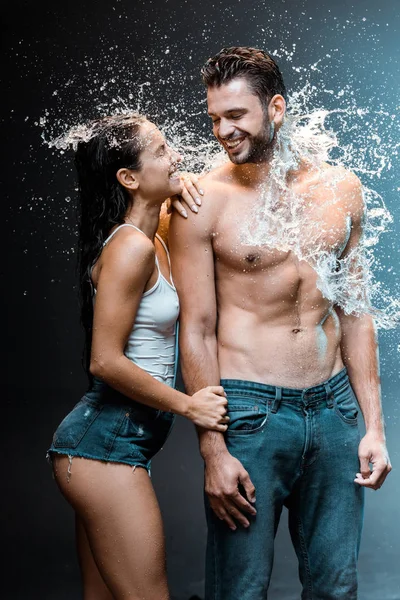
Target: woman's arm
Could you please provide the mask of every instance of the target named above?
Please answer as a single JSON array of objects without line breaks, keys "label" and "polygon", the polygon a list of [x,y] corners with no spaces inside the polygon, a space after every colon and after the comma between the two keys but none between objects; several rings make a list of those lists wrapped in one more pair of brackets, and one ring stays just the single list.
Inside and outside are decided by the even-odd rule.
[{"label": "woman's arm", "polygon": [[202,392],[202,398],[188,396],[158,381],[127,358],[124,354],[124,349],[134,324],[135,318],[146,284],[154,271],[155,257],[155,250],[152,242],[136,232],[127,230],[119,232],[109,245],[104,249],[98,273],[96,299],[94,309],[93,334],[90,369],[91,373],[132,400],[138,401],[157,409],[174,412],[194,421],[206,421],[209,428],[225,431],[226,425],[222,424],[226,402],[222,388],[218,386],[208,388]]}]

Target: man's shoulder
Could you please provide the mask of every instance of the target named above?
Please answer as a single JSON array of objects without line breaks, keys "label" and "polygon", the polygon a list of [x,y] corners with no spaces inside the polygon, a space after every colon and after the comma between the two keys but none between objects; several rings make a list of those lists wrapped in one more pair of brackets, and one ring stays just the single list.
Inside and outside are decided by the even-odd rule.
[{"label": "man's shoulder", "polygon": [[231,178],[229,178],[228,171],[225,165],[209,172],[201,176],[199,180],[199,186],[204,192],[201,198],[201,205],[197,214],[187,210],[187,218],[183,219],[175,210],[173,212],[170,224],[170,233],[202,237],[211,235],[219,218],[227,203],[231,198],[235,188]]},{"label": "man's shoulder", "polygon": [[[199,213],[195,215],[193,213],[189,214],[188,221],[192,221],[195,223],[200,222],[204,219],[208,223],[214,222],[227,203],[234,193],[236,189],[228,169],[224,166],[212,170],[202,176],[199,180],[199,185],[203,191],[201,208],[200,206]],[[172,220],[178,220],[174,214]]]},{"label": "man's shoulder", "polygon": [[229,164],[225,164],[216,168],[215,168],[203,175],[200,180],[201,184],[205,191],[209,190],[215,195],[221,197],[225,197],[234,187],[231,165]]},{"label": "man's shoulder", "polygon": [[335,206],[340,207],[348,213],[353,214],[362,212],[364,207],[362,185],[358,177],[351,171],[340,165],[333,165],[326,163],[322,163],[317,169],[313,168],[309,170],[307,186],[312,189],[324,200],[328,198],[329,203],[334,202]]},{"label": "man's shoulder", "polygon": [[361,183],[358,177],[351,171],[347,169],[341,165],[331,165],[326,163],[323,168],[324,176],[325,181],[329,184],[337,185],[349,190],[359,190],[361,187]]},{"label": "man's shoulder", "polygon": [[342,166],[330,165],[326,173],[326,183],[333,192],[335,199],[350,216],[357,219],[363,214],[365,208],[364,205],[363,186],[359,178],[351,171]]}]

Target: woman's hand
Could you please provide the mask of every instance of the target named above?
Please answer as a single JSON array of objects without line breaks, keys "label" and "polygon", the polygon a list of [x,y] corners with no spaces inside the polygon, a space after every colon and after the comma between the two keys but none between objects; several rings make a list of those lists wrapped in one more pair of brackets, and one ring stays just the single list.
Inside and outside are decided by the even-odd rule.
[{"label": "woman's hand", "polygon": [[186,208],[189,208],[192,212],[197,213],[198,211],[198,207],[201,206],[201,197],[204,193],[199,184],[199,179],[195,174],[189,173],[183,173],[181,176],[183,186],[181,194],[173,196],[169,199],[168,212],[169,214],[175,209],[182,217],[187,218],[188,214]]},{"label": "woman's hand", "polygon": [[198,426],[207,429],[215,430],[221,432],[226,432],[229,419],[226,408],[228,403],[223,387],[219,386],[209,386],[197,392],[189,398],[189,405],[185,416],[195,423]]}]

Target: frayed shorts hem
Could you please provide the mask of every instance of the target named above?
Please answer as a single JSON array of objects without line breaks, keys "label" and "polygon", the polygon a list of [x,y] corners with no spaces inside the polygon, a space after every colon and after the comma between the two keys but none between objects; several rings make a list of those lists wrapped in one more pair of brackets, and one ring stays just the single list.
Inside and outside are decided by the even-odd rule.
[{"label": "frayed shorts hem", "polygon": [[131,460],[133,461],[125,460],[108,458],[108,459],[101,458],[101,457],[81,452],[71,451],[67,449],[63,450],[56,450],[52,448],[47,452],[46,457],[51,465],[52,454],[62,455],[73,458],[83,458],[97,461],[105,463],[124,464],[133,468],[140,467],[144,468],[150,476],[151,468],[151,461],[144,463],[137,460]]}]

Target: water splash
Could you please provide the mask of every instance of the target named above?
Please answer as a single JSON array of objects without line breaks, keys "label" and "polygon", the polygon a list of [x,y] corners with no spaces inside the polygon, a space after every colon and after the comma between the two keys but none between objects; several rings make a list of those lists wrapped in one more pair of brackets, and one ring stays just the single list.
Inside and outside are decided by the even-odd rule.
[{"label": "water splash", "polygon": [[[376,276],[381,272],[390,272],[378,259],[376,248],[381,234],[387,230],[393,220],[381,196],[375,189],[376,182],[393,171],[399,147],[394,114],[382,104],[373,109],[362,107],[350,83],[339,89],[313,83],[313,75],[319,78],[331,56],[326,54],[308,68],[295,65],[295,46],[287,51],[282,46],[271,53],[280,58],[284,58],[299,75],[300,86],[290,97],[288,114],[284,126],[279,133],[278,151],[274,155],[269,182],[260,193],[260,201],[241,232],[242,244],[263,245],[273,244],[275,248],[293,251],[301,260],[306,260],[318,273],[318,287],[327,299],[338,304],[348,313],[360,314],[367,312],[375,317],[379,328],[392,328],[398,323],[400,312],[399,300],[392,298]],[[170,53],[157,58],[149,54],[136,62],[136,73],[132,74],[129,89],[121,79],[98,75],[93,81],[91,114],[99,116],[138,112],[148,115],[159,124],[167,139],[184,157],[183,168],[188,171],[205,172],[227,160],[218,143],[210,137],[210,126],[205,123],[206,108],[203,89],[194,87],[192,102],[189,107],[182,99],[177,100],[170,91],[174,86],[178,71],[182,86],[193,89],[193,75],[177,68],[170,70]],[[356,173],[364,183],[362,192],[365,208],[363,240],[359,246],[345,256],[340,256],[340,248],[327,249],[319,238],[320,232],[304,213],[304,199],[289,194],[286,175],[298,167],[300,158],[306,161],[316,170],[322,170],[325,162],[337,168],[339,173],[344,168]],[[82,110],[74,117],[75,123],[66,125],[64,117],[54,121],[47,110],[38,124],[43,128],[42,138],[48,146],[63,153],[80,141],[89,139],[94,132],[82,122]],[[334,210],[340,199],[334,192],[326,207]],[[276,199],[284,195],[286,199],[283,208],[276,207]],[[57,128],[62,130],[61,134],[53,135]],[[332,191],[340,181],[331,184]]]},{"label": "water splash", "polygon": [[[339,230],[336,217],[344,210],[342,184],[351,176],[345,167],[349,160],[343,162],[343,156],[352,157],[356,153],[356,172],[365,173],[365,159],[361,160],[352,141],[347,147],[340,144],[337,134],[327,127],[329,119],[339,113],[342,123],[350,124],[355,114],[351,109],[315,110],[305,114],[300,113],[304,97],[311,90],[306,85],[290,102],[291,110],[278,134],[268,178],[260,188],[259,199],[247,222],[241,224],[240,236],[242,245],[263,246],[285,252],[293,252],[299,260],[308,262],[318,275],[317,286],[326,299],[342,308],[346,314],[369,314],[374,317],[377,327],[387,329],[395,327],[400,322],[400,301],[385,294],[382,284],[374,278],[374,268],[378,266],[374,253],[374,247],[393,220],[381,196],[375,191],[363,185],[360,191],[364,208],[363,221],[363,234],[357,245],[348,252],[344,252],[350,237],[352,226],[351,218],[347,216],[345,221],[346,237],[342,244],[330,243],[329,238],[335,239],[335,229]],[[314,184],[308,193],[296,194],[287,180],[304,164],[313,175]],[[383,153],[376,155],[379,163],[374,171],[369,166],[368,173],[379,177],[387,164]],[[322,189],[326,195],[322,206],[315,207],[314,189]],[[355,116],[370,114],[357,108]],[[333,156],[334,150],[340,150],[340,159]],[[316,207],[321,215],[316,217]]]}]

